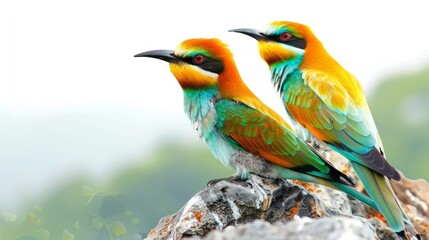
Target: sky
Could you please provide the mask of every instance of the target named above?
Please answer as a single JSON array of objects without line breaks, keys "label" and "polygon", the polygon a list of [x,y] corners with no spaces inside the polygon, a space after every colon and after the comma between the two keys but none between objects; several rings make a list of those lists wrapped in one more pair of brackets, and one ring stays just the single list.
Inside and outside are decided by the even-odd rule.
[{"label": "sky", "polygon": [[135,1],[77,0],[73,1],[55,0],[1,0],[0,5],[0,200],[0,206],[12,207],[19,199],[37,196],[55,184],[75,174],[84,173],[96,176],[103,176],[116,170],[128,162],[133,162],[163,139],[173,136],[185,137],[197,142],[197,137],[184,115],[182,107],[182,92],[165,62],[142,58],[132,58],[136,53],[156,49],[174,49],[183,39],[199,37],[218,37],[230,46],[244,81],[267,104],[285,116],[281,103],[270,84],[268,68],[258,55],[255,40],[227,30],[237,28],[262,28],[273,20],[297,21],[309,25],[334,57],[360,80],[366,92],[371,94],[378,81],[387,76],[406,71],[412,71],[429,63],[429,34],[426,29],[429,18],[425,1],[316,1],[213,1],[206,3],[202,1]]}]

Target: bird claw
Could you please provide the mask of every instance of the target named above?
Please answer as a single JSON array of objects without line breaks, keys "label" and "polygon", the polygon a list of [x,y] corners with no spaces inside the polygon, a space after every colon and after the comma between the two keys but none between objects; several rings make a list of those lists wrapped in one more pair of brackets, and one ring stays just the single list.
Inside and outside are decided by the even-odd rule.
[{"label": "bird claw", "polygon": [[248,187],[251,186],[247,181],[246,183],[246,179],[242,179],[241,176],[237,175],[233,175],[225,178],[215,179],[208,181],[207,186],[210,187],[211,187],[222,181],[234,182],[236,184],[240,185],[244,187]]}]

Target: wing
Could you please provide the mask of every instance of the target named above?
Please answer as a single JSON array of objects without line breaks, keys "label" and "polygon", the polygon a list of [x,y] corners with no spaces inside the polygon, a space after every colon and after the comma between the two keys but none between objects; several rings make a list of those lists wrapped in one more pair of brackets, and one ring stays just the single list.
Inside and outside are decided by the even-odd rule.
[{"label": "wing", "polygon": [[[383,155],[382,146],[377,130],[360,86],[351,84],[345,86],[337,80],[321,72],[310,70],[303,70],[303,81],[298,82],[296,81],[288,87],[287,92],[283,94],[284,103],[291,116],[305,127],[316,137],[323,141],[327,142],[332,147],[350,159],[370,168],[379,173],[393,179],[399,180],[400,176],[396,169],[388,163]],[[345,81],[355,82],[354,76],[348,76],[354,79],[348,79]]]},{"label": "wing", "polygon": [[284,126],[272,118],[242,103],[231,100],[219,100],[215,105],[218,116],[218,122],[216,126],[231,144],[246,150],[267,160],[277,165],[303,173],[346,184],[352,183],[347,176],[336,169],[321,157],[314,153],[307,145]]}]

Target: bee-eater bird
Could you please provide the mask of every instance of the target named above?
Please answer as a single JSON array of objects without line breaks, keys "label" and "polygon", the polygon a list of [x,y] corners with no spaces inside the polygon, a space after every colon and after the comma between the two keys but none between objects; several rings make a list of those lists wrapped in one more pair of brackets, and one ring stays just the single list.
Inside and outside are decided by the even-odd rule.
[{"label": "bee-eater bird", "polygon": [[272,83],[280,93],[284,105],[289,116],[312,134],[316,138],[326,143],[333,149],[348,159],[362,182],[366,191],[376,204],[378,209],[384,216],[389,224],[401,237],[405,237],[404,229],[412,226],[410,221],[399,205],[392,190],[386,178],[400,180],[400,176],[398,172],[386,159],[381,140],[366,100],[363,89],[357,79],[340,65],[325,49],[322,44],[308,27],[298,23],[282,21],[275,21],[270,24],[262,31],[251,29],[235,29],[229,31],[241,33],[255,38],[258,42],[259,53],[270,69]]},{"label": "bee-eater bird", "polygon": [[176,78],[183,91],[185,112],[201,138],[205,141],[214,156],[224,165],[236,170],[235,178],[247,179],[250,172],[269,178],[283,178],[299,180],[325,185],[345,192],[370,206],[375,207],[374,203],[368,198],[352,188],[353,182],[344,174],[335,168],[296,135],[293,129],[275,112],[268,107],[254,95],[242,80],[234,62],[232,54],[226,45],[218,39],[190,39],[182,42],[174,51],[166,50],[157,50],[144,52],[134,56],[156,58],[169,62],[170,70]]}]

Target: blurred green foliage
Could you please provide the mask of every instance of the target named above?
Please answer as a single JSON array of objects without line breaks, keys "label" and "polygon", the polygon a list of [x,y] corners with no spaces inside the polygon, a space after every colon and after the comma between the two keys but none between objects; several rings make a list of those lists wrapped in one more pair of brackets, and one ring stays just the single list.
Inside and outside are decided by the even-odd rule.
[{"label": "blurred green foliage", "polygon": [[2,212],[0,216],[0,239],[15,240],[60,240],[95,239],[93,240],[140,239],[140,236],[145,236],[157,223],[160,218],[177,211],[196,193],[206,186],[207,182],[212,179],[230,176],[233,173],[221,165],[219,161],[215,160],[206,147],[201,143],[190,146],[176,142],[164,144],[146,161],[122,170],[103,186],[93,187],[88,179],[80,178],[54,191],[35,207],[32,202],[23,214]]},{"label": "blurred green foliage", "polygon": [[397,75],[380,83],[372,93],[369,99],[369,104],[385,149],[386,155],[388,159],[394,166],[402,171],[408,178],[415,179],[424,179],[429,180],[429,75],[429,66],[419,71],[405,74]]},{"label": "blurred green foliage", "polygon": [[[150,156],[139,164],[122,169],[108,182],[98,186],[85,177],[78,178],[66,185],[54,190],[41,203],[30,202],[22,213],[0,212],[0,239],[15,240],[62,240],[93,239],[98,240],[115,239],[139,239],[147,234],[157,223],[160,218],[179,210],[191,196],[203,188],[209,180],[230,176],[233,172],[222,166],[210,153],[203,143],[186,144],[179,141],[173,141],[162,145]],[[419,72],[397,76],[382,82],[370,96],[369,102],[389,160],[409,178],[422,178],[429,179],[429,68]]]}]

